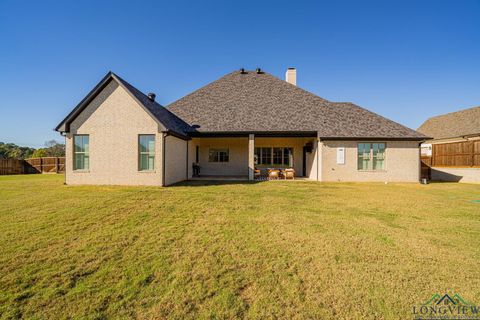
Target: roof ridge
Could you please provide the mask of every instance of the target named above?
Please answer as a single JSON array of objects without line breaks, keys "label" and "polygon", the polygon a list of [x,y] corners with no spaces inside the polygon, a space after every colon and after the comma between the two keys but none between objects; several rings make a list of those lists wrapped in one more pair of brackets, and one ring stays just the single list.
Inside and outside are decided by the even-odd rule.
[{"label": "roof ridge", "polygon": [[417,130],[436,139],[441,139],[457,137],[461,137],[469,135],[476,135],[480,134],[480,106],[478,106],[460,110],[431,117],[426,120],[419,126]]},{"label": "roof ridge", "polygon": [[[273,75],[268,72],[262,70],[261,73],[257,73],[254,69],[250,71],[245,69],[244,74],[247,74],[251,72],[259,75],[268,76],[272,78],[276,81],[280,81],[280,82],[292,87],[293,89],[302,91],[304,93],[308,94],[316,99],[320,99],[324,103],[332,103],[328,100],[308,91],[302,88],[292,84],[280,78]],[[229,76],[236,74],[241,74],[241,71],[234,70],[209,83],[178,99],[172,102],[165,106],[168,110],[171,106],[180,101],[188,98],[197,93],[201,90],[203,90],[221,81]]]},{"label": "roof ridge", "polygon": [[[428,138],[427,136],[422,133],[408,127],[396,121],[390,119],[378,113],[365,108],[356,104],[352,102],[340,102],[343,104],[348,104],[367,112],[377,116],[389,122],[393,123],[411,131],[412,131]],[[334,102],[337,103],[339,102]]]},{"label": "roof ridge", "polygon": [[219,82],[223,79],[230,75],[231,75],[238,71],[235,71],[228,73],[217,79],[204,85],[180,98],[170,103],[165,106],[166,109],[169,109],[170,106],[181,100],[183,100],[197,93],[201,90],[202,90]]},{"label": "roof ridge", "polygon": [[437,115],[427,118],[427,120],[425,122],[429,120],[430,120],[443,117],[450,115],[452,115],[465,112],[468,111],[472,111],[472,110],[480,108],[480,104],[479,106],[472,107],[458,110],[456,111],[448,112],[443,114]]},{"label": "roof ridge", "polygon": [[299,90],[317,99],[321,99],[323,102],[332,103],[332,101],[326,99],[304,89],[303,88],[296,85],[290,83],[284,80],[269,73],[265,72],[263,73],[275,79],[276,80],[278,80],[287,85],[288,85],[297,90]]}]

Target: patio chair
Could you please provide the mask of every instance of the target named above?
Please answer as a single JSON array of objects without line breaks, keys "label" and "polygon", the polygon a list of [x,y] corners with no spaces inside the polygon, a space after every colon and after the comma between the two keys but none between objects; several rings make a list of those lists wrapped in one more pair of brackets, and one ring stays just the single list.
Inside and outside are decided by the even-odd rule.
[{"label": "patio chair", "polygon": [[261,171],[259,169],[255,168],[254,171],[254,177],[255,179],[259,179],[261,176]]},{"label": "patio chair", "polygon": [[286,181],[286,179],[290,179],[294,180],[295,178],[295,170],[292,168],[288,168],[290,169],[286,169],[283,171],[283,175]]},{"label": "patio chair", "polygon": [[278,180],[279,178],[279,170],[269,170],[268,173],[268,180]]}]

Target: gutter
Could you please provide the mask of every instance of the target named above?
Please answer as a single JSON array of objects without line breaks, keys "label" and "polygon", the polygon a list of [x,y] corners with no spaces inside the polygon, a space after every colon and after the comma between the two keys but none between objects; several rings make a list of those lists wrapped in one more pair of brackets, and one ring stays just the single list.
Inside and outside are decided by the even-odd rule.
[{"label": "gutter", "polygon": [[336,140],[355,141],[359,140],[372,141],[424,141],[430,139],[429,137],[403,137],[405,138],[399,137],[318,137],[324,140]]},{"label": "gutter", "polygon": [[253,134],[257,137],[280,137],[278,136],[285,137],[316,137],[317,133],[314,131],[220,131],[202,132],[196,131],[194,132],[188,132],[188,137],[247,137],[251,134]]},{"label": "gutter", "polygon": [[188,172],[189,164],[188,166],[189,162],[189,149],[188,144],[189,140],[186,140],[186,179],[187,181],[189,176]]},{"label": "gutter", "polygon": [[319,181],[319,171],[320,163],[319,165],[320,159],[320,141],[321,141],[319,137],[317,137],[317,162],[316,160],[317,164],[317,179],[315,180]]},{"label": "gutter", "polygon": [[64,185],[67,185],[66,181],[67,167],[67,134],[65,133],[61,133],[62,136],[64,136],[65,155],[64,172]]},{"label": "gutter", "polygon": [[166,137],[170,134],[163,132],[162,133],[162,185],[164,188],[165,184],[165,172],[166,172],[165,168],[165,164],[166,160],[165,161],[166,141]]},{"label": "gutter", "polygon": [[186,135],[184,135],[170,129],[168,129],[164,131],[167,135],[171,135],[183,140],[191,140],[192,138]]}]

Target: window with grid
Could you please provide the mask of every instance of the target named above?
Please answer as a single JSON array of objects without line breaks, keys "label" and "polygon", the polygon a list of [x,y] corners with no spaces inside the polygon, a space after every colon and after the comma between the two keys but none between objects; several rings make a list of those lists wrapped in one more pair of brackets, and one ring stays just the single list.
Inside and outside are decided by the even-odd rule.
[{"label": "window with grid", "polygon": [[229,162],[229,149],[210,149],[209,152],[209,162]]},{"label": "window with grid", "polygon": [[385,168],[385,143],[373,143],[372,146],[372,160],[373,170],[384,170]]},{"label": "window with grid", "polygon": [[271,158],[272,154],[271,152],[271,148],[263,148],[257,147],[259,148],[255,148],[255,158],[257,158],[257,162],[256,164],[262,165],[266,165],[271,164]]},{"label": "window with grid", "polygon": [[283,164],[287,166],[292,167],[293,165],[293,148],[283,148]]},{"label": "window with grid", "polygon": [[74,135],[74,170],[89,170],[89,135]]},{"label": "window with grid", "polygon": [[275,147],[271,149],[273,149],[273,165],[282,165],[283,163],[283,148],[279,148]]},{"label": "window with grid", "polygon": [[385,143],[358,143],[357,148],[358,170],[385,170],[385,153],[386,147]]},{"label": "window with grid", "polygon": [[154,171],[155,153],[155,135],[139,135],[139,171]]},{"label": "window with grid", "polygon": [[287,147],[256,147],[254,157],[256,165],[276,165],[289,166],[289,167],[293,165],[293,148]]}]

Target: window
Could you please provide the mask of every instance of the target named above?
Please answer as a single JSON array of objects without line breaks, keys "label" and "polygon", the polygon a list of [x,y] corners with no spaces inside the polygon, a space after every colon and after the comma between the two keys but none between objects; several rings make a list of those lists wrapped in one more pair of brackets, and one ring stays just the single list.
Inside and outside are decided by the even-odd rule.
[{"label": "window", "polygon": [[370,154],[371,144],[367,143],[359,143],[358,146],[358,170],[370,170]]},{"label": "window", "polygon": [[74,135],[74,170],[89,170],[89,135]]},{"label": "window", "polygon": [[293,164],[293,148],[285,147],[255,147],[255,153],[254,157],[256,165],[278,165],[291,167]]},{"label": "window", "polygon": [[282,148],[273,148],[273,165],[283,165]]},{"label": "window", "polygon": [[261,157],[260,160],[259,164],[261,165],[270,164],[272,163],[271,154],[271,148],[259,148]]},{"label": "window", "polygon": [[209,162],[229,162],[229,150],[227,149],[210,149],[209,152]]},{"label": "window", "polygon": [[384,170],[385,154],[385,144],[383,143],[373,143],[372,146],[373,166],[373,170]]},{"label": "window", "polygon": [[293,165],[293,149],[291,148],[283,148],[283,164],[287,166],[292,167]]},{"label": "window", "polygon": [[358,170],[385,170],[385,143],[359,143],[357,148],[358,152],[357,154],[358,158]]},{"label": "window", "polygon": [[154,171],[155,153],[155,135],[139,135],[139,171]]}]

